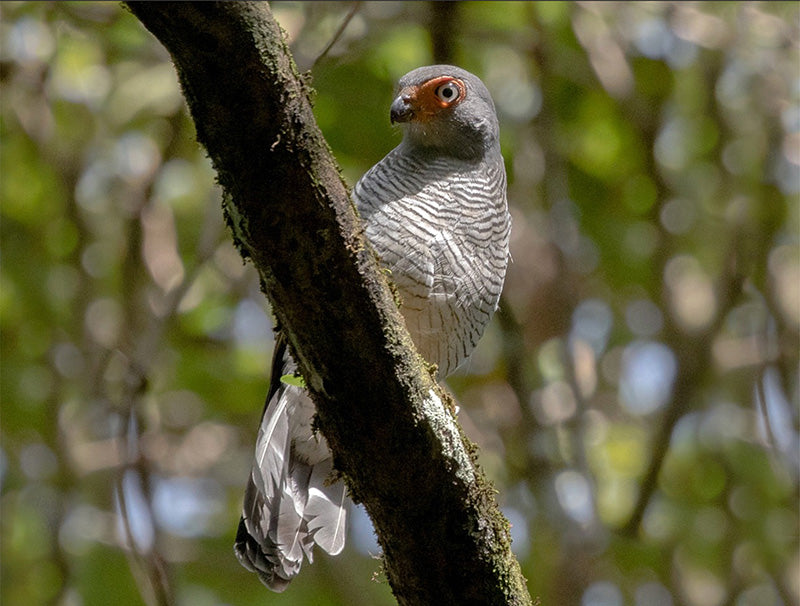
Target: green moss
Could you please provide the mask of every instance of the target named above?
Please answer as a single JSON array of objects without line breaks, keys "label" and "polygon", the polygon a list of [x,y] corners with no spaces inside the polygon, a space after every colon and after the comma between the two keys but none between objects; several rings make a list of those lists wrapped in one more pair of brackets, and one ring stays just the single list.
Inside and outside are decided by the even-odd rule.
[{"label": "green moss", "polygon": [[246,224],[246,217],[240,214],[227,190],[223,190],[222,207],[224,220],[230,230],[235,247],[245,261],[250,258],[250,254],[240,235],[246,227],[242,227],[242,223]]}]

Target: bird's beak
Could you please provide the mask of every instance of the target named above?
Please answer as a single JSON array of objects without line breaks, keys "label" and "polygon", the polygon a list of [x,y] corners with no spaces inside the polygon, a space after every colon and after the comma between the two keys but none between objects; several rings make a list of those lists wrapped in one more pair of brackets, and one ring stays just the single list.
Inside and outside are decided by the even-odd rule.
[{"label": "bird's beak", "polygon": [[413,104],[413,91],[407,88],[401,91],[392,103],[390,109],[390,115],[391,123],[402,123],[407,122],[413,119],[416,113]]}]

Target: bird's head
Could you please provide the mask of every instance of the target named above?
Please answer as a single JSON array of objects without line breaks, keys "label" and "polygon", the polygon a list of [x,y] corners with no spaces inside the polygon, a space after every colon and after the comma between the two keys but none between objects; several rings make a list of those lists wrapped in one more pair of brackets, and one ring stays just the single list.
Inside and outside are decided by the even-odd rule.
[{"label": "bird's head", "polygon": [[457,157],[478,159],[498,146],[498,123],[494,105],[488,90],[479,78],[463,69],[448,65],[432,65],[418,68],[408,73],[400,79],[396,96],[391,106],[390,115],[392,123],[397,123],[403,126],[405,143],[416,148],[430,149]]}]

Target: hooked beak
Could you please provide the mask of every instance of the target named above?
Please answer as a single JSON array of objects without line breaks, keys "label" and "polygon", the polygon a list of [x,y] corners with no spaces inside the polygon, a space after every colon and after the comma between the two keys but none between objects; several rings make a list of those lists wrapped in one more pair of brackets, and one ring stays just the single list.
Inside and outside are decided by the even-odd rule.
[{"label": "hooked beak", "polygon": [[412,103],[412,97],[406,89],[397,96],[391,105],[390,110],[390,115],[391,123],[402,123],[410,121],[414,118],[415,112]]}]

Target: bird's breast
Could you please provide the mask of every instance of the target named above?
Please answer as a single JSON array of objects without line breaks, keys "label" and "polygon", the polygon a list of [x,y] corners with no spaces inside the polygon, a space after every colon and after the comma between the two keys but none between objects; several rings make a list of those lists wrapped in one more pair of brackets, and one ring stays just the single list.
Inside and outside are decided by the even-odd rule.
[{"label": "bird's breast", "polygon": [[401,312],[416,346],[425,359],[438,365],[441,376],[446,376],[469,356],[496,308],[506,271],[510,222],[505,201],[505,176],[502,165],[480,165],[461,170],[448,163],[419,166],[408,160],[399,159],[389,162],[390,156],[370,171],[356,186],[355,197],[366,226],[366,234],[391,276],[402,298]]}]

